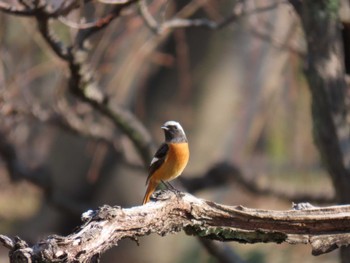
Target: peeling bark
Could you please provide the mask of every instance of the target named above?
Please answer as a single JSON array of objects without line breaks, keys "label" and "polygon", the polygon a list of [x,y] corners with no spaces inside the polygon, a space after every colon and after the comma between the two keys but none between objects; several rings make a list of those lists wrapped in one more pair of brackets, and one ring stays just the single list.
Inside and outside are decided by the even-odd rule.
[{"label": "peeling bark", "polygon": [[84,224],[71,234],[65,237],[56,235],[50,236],[31,247],[24,241],[18,238],[12,240],[5,236],[0,236],[0,240],[10,251],[9,255],[11,262],[98,262],[100,255],[110,248],[117,245],[120,240],[130,238],[138,242],[138,237],[156,233],[162,236],[184,230],[187,234],[220,241],[234,241],[242,243],[250,243],[267,242],[297,244],[311,244],[313,255],[319,255],[350,244],[350,205],[326,207],[322,208],[303,204],[294,206],[293,210],[281,211],[266,210],[246,208],[242,206],[227,206],[200,199],[186,193],[168,191],[156,192],[158,202],[151,202],[146,205],[123,209],[119,207],[104,206],[94,211],[90,210],[84,213],[82,217]]}]

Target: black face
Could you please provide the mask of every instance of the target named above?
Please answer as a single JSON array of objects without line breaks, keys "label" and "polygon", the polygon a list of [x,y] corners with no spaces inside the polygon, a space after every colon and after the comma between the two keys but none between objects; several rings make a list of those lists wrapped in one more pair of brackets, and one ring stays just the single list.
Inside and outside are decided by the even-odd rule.
[{"label": "black face", "polygon": [[167,142],[178,143],[187,142],[187,140],[186,136],[181,128],[180,128],[176,125],[168,125],[166,126],[161,128],[164,129],[165,137],[165,138]]}]

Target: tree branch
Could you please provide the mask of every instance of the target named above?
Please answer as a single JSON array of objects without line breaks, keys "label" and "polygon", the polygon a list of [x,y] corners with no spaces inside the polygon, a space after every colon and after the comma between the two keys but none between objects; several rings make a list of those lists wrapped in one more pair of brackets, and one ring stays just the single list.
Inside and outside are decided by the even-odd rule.
[{"label": "tree branch", "polygon": [[[65,46],[63,42],[57,39],[54,35],[49,24],[49,19],[61,13],[56,10],[53,13],[48,11],[46,7],[36,7],[34,15],[37,20],[39,31],[56,55],[67,62],[70,70],[69,89],[71,93],[81,100],[91,105],[96,110],[109,119],[129,137],[139,152],[144,164],[148,167],[153,151],[153,145],[152,140],[148,132],[139,120],[128,110],[119,106],[114,102],[110,102],[107,96],[101,90],[94,78],[94,73],[89,69],[88,60],[89,49],[87,43],[89,37],[103,29],[110,24],[110,22],[119,17],[122,10],[137,0],[131,0],[121,5],[116,5],[108,15],[93,26],[79,31],[77,35],[74,45],[70,46]],[[60,9],[68,13],[70,9],[73,8],[75,3],[70,3]]]},{"label": "tree branch", "polygon": [[109,18],[100,24],[86,29],[80,30],[76,38],[75,44],[70,53],[70,57],[68,61],[71,75],[69,81],[69,89],[71,93],[81,100],[89,104],[97,111],[106,117],[126,134],[133,143],[135,147],[138,151],[145,165],[148,166],[154,149],[151,136],[139,120],[128,110],[117,105],[118,104],[110,100],[101,90],[95,80],[94,75],[89,68],[87,60],[89,51],[87,41],[91,36],[107,26],[111,21],[119,16],[122,10],[137,0],[133,0],[124,4],[116,5],[111,12]]},{"label": "tree branch", "polygon": [[4,12],[4,13],[21,16],[32,16],[34,15],[34,11],[31,9],[24,8],[22,7],[18,7],[15,5],[3,2],[4,1],[0,1],[0,11]]},{"label": "tree branch", "polygon": [[8,102],[3,94],[0,94],[0,104],[3,104],[0,108],[0,117],[8,118],[21,117],[21,121],[23,119],[35,121],[57,127],[67,132],[89,139],[103,142],[109,145],[113,146],[116,140],[113,137],[112,129],[108,127],[104,126],[97,122],[91,121],[85,121],[74,113],[65,100],[61,99],[58,100],[57,105],[54,106],[55,110],[49,109],[45,109],[35,103],[26,105],[26,107],[19,106],[14,103]]},{"label": "tree branch", "polygon": [[[68,46],[56,37],[49,23],[50,19],[55,18],[68,13],[73,9],[79,7],[82,1],[74,1],[68,2],[54,9],[45,3],[38,2],[32,7],[28,7],[24,10],[20,9],[14,9],[9,5],[0,1],[0,10],[11,14],[32,16],[36,18],[39,30],[42,36],[58,57],[67,62],[70,70],[69,89],[71,93],[84,102],[89,104],[97,111],[106,117],[124,133],[130,138],[141,157],[145,166],[147,167],[151,159],[154,149],[152,139],[150,135],[141,122],[128,109],[118,106],[115,101],[111,102],[108,97],[101,90],[95,80],[94,73],[89,69],[88,60],[89,51],[87,40],[94,34],[105,28],[115,19],[119,17],[122,10],[128,7],[136,2],[136,0],[131,0],[124,3],[114,6],[109,14],[88,28],[79,30],[74,44]],[[83,1],[88,2],[89,0]]]},{"label": "tree branch", "polygon": [[276,8],[280,5],[287,2],[283,1],[278,2],[246,12],[243,8],[243,1],[239,1],[235,2],[234,7],[232,13],[221,20],[217,22],[210,20],[206,18],[194,19],[189,19],[183,18],[190,14],[182,15],[184,14],[179,13],[174,17],[164,22],[160,23],[156,20],[148,10],[146,2],[143,0],[138,0],[138,8],[140,15],[143,19],[145,23],[154,33],[159,34],[163,34],[165,31],[178,28],[199,27],[206,28],[212,30],[216,30],[221,29],[234,22],[239,18],[251,15],[270,11]]},{"label": "tree branch", "polygon": [[187,234],[214,240],[225,241],[233,241],[244,243],[272,242],[277,243],[286,242],[290,244],[311,244],[313,255],[319,255],[350,244],[350,206],[315,207],[310,205],[297,205],[294,210],[280,211],[253,209],[237,206],[227,206],[200,199],[186,193],[167,191],[159,191],[155,194],[158,201],[150,203],[144,206],[139,206],[126,209],[106,205],[95,211],[89,210],[82,215],[83,225],[73,233],[65,237],[61,236],[50,236],[31,247],[18,238],[12,241],[1,235],[0,240],[6,247],[11,247],[10,256],[13,263],[25,258],[42,262],[52,261],[79,262],[97,262],[101,254],[118,243],[121,239],[129,238],[137,241],[139,237],[155,233],[163,236],[170,233],[174,233],[184,230]]},{"label": "tree branch", "polygon": [[306,201],[319,204],[328,204],[333,203],[336,201],[334,196],[331,196],[326,193],[321,193],[317,194],[311,193],[293,193],[289,192],[284,189],[276,189],[270,186],[261,187],[255,178],[249,178],[236,166],[227,162],[219,162],[208,169],[208,170],[203,176],[180,177],[179,179],[188,192],[194,193],[200,190],[205,189],[222,186],[232,182],[236,182],[247,191],[253,194],[258,195],[271,196],[290,202],[295,202],[297,203]]}]

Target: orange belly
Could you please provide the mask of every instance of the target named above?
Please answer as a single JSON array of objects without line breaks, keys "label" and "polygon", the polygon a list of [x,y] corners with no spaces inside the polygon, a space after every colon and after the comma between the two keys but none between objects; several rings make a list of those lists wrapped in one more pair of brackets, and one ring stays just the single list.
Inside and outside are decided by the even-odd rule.
[{"label": "orange belly", "polygon": [[152,179],[153,179],[159,182],[162,180],[164,181],[168,181],[172,180],[181,175],[187,164],[189,159],[189,149],[187,143],[177,143],[175,144],[169,144],[169,151],[163,165],[152,175]]}]

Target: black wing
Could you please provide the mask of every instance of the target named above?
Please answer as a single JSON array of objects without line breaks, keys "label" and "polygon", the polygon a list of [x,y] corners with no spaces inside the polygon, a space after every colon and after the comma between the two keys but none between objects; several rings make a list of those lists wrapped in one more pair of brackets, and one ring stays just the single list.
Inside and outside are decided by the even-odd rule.
[{"label": "black wing", "polygon": [[146,184],[148,184],[148,182],[153,173],[162,165],[164,161],[166,156],[169,149],[169,146],[165,143],[163,143],[157,151],[154,156],[151,162],[149,169],[149,173],[148,177],[146,181]]}]

